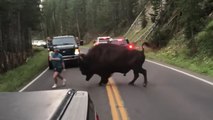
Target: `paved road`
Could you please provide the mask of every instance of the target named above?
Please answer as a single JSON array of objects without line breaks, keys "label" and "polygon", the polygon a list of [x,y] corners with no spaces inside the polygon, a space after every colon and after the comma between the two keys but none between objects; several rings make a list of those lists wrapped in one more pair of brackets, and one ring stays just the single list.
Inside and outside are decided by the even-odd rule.
[{"label": "paved road", "polygon": [[[119,93],[122,100],[123,106],[116,105],[115,108],[122,108],[126,110],[128,119],[131,120],[213,120],[213,87],[210,83],[206,83],[192,77],[176,71],[158,65],[148,61],[145,61],[144,67],[148,72],[148,79],[149,83],[146,89],[142,86],[143,78],[142,74],[136,82],[134,86],[129,86],[128,83],[133,77],[132,70],[125,77],[121,74],[117,73],[112,76],[112,78],[115,83],[116,88],[118,88]],[[110,99],[108,90],[106,88],[108,87],[101,87],[97,85],[101,77],[95,75],[89,82],[85,81],[85,76],[82,76],[78,68],[68,68],[63,74],[67,80],[67,85],[64,87],[60,87],[56,89],[73,88],[79,90],[84,90],[88,91],[95,105],[101,120],[113,120],[112,108],[112,104],[109,103]],[[24,91],[50,90],[53,84],[52,75],[53,71],[49,70],[44,74],[30,86]],[[211,78],[204,77],[206,80],[213,81]]]}]

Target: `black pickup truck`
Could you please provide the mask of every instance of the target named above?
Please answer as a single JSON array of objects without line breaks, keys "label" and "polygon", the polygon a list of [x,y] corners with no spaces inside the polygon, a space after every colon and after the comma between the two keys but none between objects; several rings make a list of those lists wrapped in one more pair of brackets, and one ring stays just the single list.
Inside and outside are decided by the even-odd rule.
[{"label": "black pickup truck", "polygon": [[[53,37],[52,44],[49,49],[50,50],[49,52],[49,56],[51,55],[54,49],[55,48],[59,49],[59,53],[62,54],[63,58],[65,62],[65,63],[69,61],[70,61],[76,65],[78,65],[78,60],[80,52],[80,50],[76,40],[74,36],[68,35],[70,36],[59,36]],[[49,68],[52,69],[52,65],[50,60],[48,58],[49,64]]]},{"label": "black pickup truck", "polygon": [[0,120],[99,120],[98,116],[96,113],[94,105],[89,96],[88,92],[84,91],[76,91],[72,89],[64,89],[60,90],[50,90],[44,91],[22,92],[1,92],[0,95]]}]

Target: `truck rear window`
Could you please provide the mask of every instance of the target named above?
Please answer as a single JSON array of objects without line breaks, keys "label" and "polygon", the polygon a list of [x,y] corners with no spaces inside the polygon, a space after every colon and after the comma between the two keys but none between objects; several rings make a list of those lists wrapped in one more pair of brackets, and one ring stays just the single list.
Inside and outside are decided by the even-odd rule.
[{"label": "truck rear window", "polygon": [[127,45],[128,44],[125,40],[119,41],[121,40],[114,40],[110,42],[111,44],[122,45]]}]

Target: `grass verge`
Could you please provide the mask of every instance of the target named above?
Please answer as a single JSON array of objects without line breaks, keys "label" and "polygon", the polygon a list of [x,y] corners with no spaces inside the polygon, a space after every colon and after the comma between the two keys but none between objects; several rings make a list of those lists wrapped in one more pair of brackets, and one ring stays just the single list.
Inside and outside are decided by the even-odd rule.
[{"label": "grass verge", "polygon": [[40,48],[36,48],[35,50],[34,48],[35,54],[31,57],[29,58],[28,62],[16,68],[5,73],[0,75],[0,92],[7,92],[16,91],[18,90],[25,85],[41,72],[43,70],[47,67],[47,60],[48,52],[45,50]]},{"label": "grass verge", "polygon": [[178,57],[174,57],[168,56],[158,52],[157,54],[159,55],[156,55],[156,53],[150,52],[146,55],[148,59],[160,61],[166,63],[180,67],[186,69],[199,73],[205,75],[212,77],[213,77],[213,63],[211,59],[209,59],[205,61],[200,60],[200,58],[196,58],[192,59],[188,58],[189,59],[180,56]]},{"label": "grass verge", "polygon": [[149,59],[155,60],[173,65],[174,65],[181,68],[187,69],[191,71],[205,75],[213,78],[213,57],[208,57],[202,54],[197,54],[192,56],[188,54],[188,49],[186,48],[187,47],[179,44],[184,42],[180,41],[173,41],[172,43],[165,48],[161,49],[160,51],[154,52],[150,52],[150,51],[146,53],[146,57]]}]

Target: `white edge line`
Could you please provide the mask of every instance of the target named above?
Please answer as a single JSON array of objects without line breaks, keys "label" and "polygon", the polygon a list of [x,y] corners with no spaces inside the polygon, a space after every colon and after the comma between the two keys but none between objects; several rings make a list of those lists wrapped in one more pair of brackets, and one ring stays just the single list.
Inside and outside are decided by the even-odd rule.
[{"label": "white edge line", "polygon": [[40,77],[50,68],[47,68],[34,79],[24,87],[20,90],[18,91],[21,92],[22,92],[31,85]]},{"label": "white edge line", "polygon": [[198,80],[206,83],[213,86],[213,83],[209,81],[202,78],[200,78],[196,76],[190,74],[179,70],[165,65],[149,60],[145,60],[148,62],[153,63],[166,68],[170,69],[183,74],[189,76]]}]

